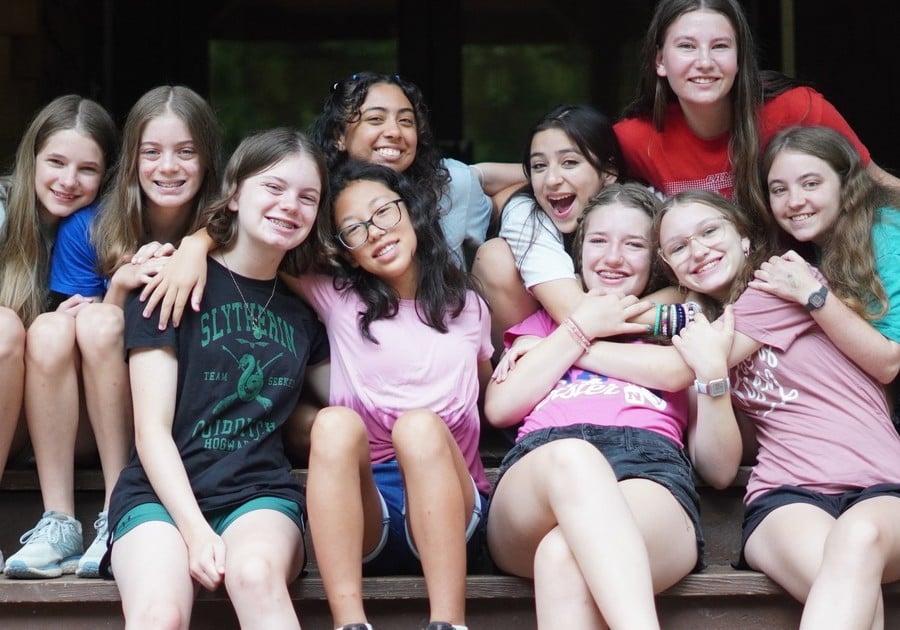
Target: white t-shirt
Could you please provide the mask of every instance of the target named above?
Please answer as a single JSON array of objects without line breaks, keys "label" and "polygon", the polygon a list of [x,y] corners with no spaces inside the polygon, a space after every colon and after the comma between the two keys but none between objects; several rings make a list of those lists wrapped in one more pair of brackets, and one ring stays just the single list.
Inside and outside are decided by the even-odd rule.
[{"label": "white t-shirt", "polygon": [[545,213],[539,209],[535,210],[536,201],[526,195],[520,194],[513,197],[504,208],[501,219],[500,235],[507,243],[511,249],[518,269],[526,288],[530,290],[535,285],[554,280],[576,278],[574,267],[571,257],[564,247],[562,235]]}]

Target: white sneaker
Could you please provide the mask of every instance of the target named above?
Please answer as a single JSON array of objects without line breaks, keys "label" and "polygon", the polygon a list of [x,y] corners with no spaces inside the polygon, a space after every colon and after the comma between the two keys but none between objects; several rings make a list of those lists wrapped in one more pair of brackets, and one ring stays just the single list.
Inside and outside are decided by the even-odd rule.
[{"label": "white sneaker", "polygon": [[75,573],[78,577],[87,578],[100,578],[100,564],[103,557],[107,550],[108,544],[108,531],[107,512],[100,512],[94,524],[96,534],[95,539],[80,559]]},{"label": "white sneaker", "polygon": [[37,579],[58,577],[66,573],[74,573],[83,550],[82,528],[80,522],[68,515],[58,512],[46,511],[35,527],[24,534],[19,540],[24,546],[6,561],[4,572],[7,577],[12,578]]}]

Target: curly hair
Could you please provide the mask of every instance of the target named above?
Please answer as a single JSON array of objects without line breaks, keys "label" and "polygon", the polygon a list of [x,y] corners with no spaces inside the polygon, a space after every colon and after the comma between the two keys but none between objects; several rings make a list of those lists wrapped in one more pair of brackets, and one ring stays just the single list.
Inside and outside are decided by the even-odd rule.
[{"label": "curly hair", "polygon": [[398,75],[366,71],[354,74],[334,84],[320,115],[314,122],[310,130],[311,137],[323,150],[330,171],[350,159],[347,152],[339,147],[339,140],[345,133],[348,125],[359,120],[361,116],[361,108],[371,88],[376,85],[393,85],[398,87],[410,102],[415,116],[417,139],[416,153],[413,161],[404,174],[423,189],[425,206],[437,212],[440,201],[447,192],[450,180],[449,171],[442,165],[440,153],[429,122],[428,111],[423,94],[417,86]]},{"label": "curly hair", "polygon": [[18,147],[13,172],[2,183],[7,195],[6,211],[7,217],[0,234],[0,304],[16,312],[27,327],[47,307],[49,263],[53,227],[42,225],[39,216],[40,203],[35,193],[36,157],[55,133],[72,129],[78,130],[95,142],[103,155],[105,171],[98,194],[102,192],[108,181],[111,167],[115,163],[118,141],[118,134],[113,120],[102,106],[91,100],[75,95],[66,95],[55,99],[38,112],[23,135]]},{"label": "curly hair", "polygon": [[221,130],[212,108],[202,97],[188,87],[163,85],[150,90],[137,101],[128,114],[123,131],[121,158],[113,176],[113,182],[103,202],[103,209],[93,224],[91,237],[99,258],[99,272],[110,277],[121,264],[124,256],[133,254],[144,241],[147,235],[146,216],[146,201],[139,182],[138,174],[141,138],[145,127],[150,120],[171,113],[183,121],[189,130],[205,172],[203,182],[192,203],[190,224],[186,233],[198,229],[201,225],[198,220],[200,209],[208,206],[218,190],[221,167]]},{"label": "curly hair", "polygon": [[406,177],[384,166],[351,160],[343,163],[331,173],[331,211],[328,217],[318,221],[317,227],[319,239],[337,290],[354,290],[366,305],[366,311],[359,313],[359,325],[362,337],[378,344],[370,330],[372,322],[397,316],[400,298],[396,291],[379,277],[351,263],[351,259],[336,237],[335,206],[342,192],[355,182],[366,181],[381,183],[403,200],[417,240],[414,258],[419,270],[415,301],[416,312],[422,322],[442,333],[448,332],[447,317],[456,318],[466,306],[467,290],[476,290],[468,275],[455,264],[453,255],[445,240],[435,213],[425,204],[430,203],[420,187]]},{"label": "curly hair", "polygon": [[[201,220],[217,247],[227,248],[236,239],[238,231],[238,215],[228,207],[244,181],[268,169],[289,156],[298,154],[308,156],[314,163],[320,182],[319,210],[329,205],[327,170],[321,150],[303,133],[294,129],[282,127],[258,132],[246,137],[237,147],[226,165],[220,195],[202,212]],[[316,243],[315,226],[302,244],[286,253],[279,269],[295,276],[313,267],[315,254],[319,249]]]},{"label": "curly hair", "polygon": [[764,153],[760,163],[760,182],[767,188],[768,175],[776,156],[785,151],[808,155],[822,160],[836,173],[840,181],[839,212],[834,223],[826,234],[821,247],[819,265],[833,292],[862,317],[870,321],[882,317],[889,309],[890,305],[882,283],[877,273],[871,235],[873,226],[878,220],[878,210],[884,208],[894,222],[900,220],[900,193],[873,180],[862,165],[857,151],[843,135],[831,128],[815,126],[787,128],[775,136]]},{"label": "curly hair", "polygon": [[[573,237],[572,254],[576,272],[581,273],[582,256],[585,234],[585,227],[591,214],[615,203],[644,212],[653,221],[660,210],[660,200],[644,186],[637,183],[629,183],[613,183],[608,185],[587,204],[581,217]],[[648,283],[643,289],[642,294],[650,293],[667,285],[666,279],[660,271],[660,265],[656,256],[649,252],[650,260],[650,271]]]}]

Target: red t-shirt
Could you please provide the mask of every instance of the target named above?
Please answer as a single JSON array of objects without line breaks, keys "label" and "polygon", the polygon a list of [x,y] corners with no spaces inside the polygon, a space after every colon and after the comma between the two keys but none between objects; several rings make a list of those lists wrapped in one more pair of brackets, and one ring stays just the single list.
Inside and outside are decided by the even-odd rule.
[{"label": "red t-shirt", "polygon": [[[675,102],[669,106],[662,132],[655,130],[652,120],[645,118],[627,118],[615,124],[614,128],[624,156],[627,174],[643,180],[668,196],[690,189],[701,189],[716,192],[730,198],[733,190],[733,181],[728,153],[729,132],[710,139],[700,138],[689,128],[679,105]],[[868,165],[871,159],[868,151],[842,116],[819,92],[807,87],[797,87],[786,91],[767,101],[761,108],[759,117],[761,149],[765,147],[775,134],[789,126],[827,126],[839,132],[849,140],[859,152],[863,165]]]}]

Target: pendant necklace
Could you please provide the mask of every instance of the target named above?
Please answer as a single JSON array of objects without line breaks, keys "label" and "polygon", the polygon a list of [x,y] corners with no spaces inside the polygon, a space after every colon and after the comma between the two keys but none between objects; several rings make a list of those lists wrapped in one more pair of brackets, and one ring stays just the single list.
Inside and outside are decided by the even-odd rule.
[{"label": "pendant necklace", "polygon": [[231,278],[233,283],[241,298],[245,312],[245,320],[249,320],[254,339],[259,340],[262,338],[262,327],[260,324],[260,319],[265,313],[274,295],[278,280],[277,273],[273,283],[272,291],[267,301],[260,311],[255,316],[252,312],[227,262],[224,252],[221,253],[223,263]]}]

